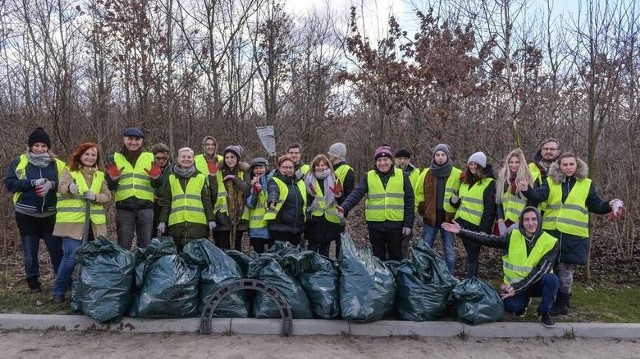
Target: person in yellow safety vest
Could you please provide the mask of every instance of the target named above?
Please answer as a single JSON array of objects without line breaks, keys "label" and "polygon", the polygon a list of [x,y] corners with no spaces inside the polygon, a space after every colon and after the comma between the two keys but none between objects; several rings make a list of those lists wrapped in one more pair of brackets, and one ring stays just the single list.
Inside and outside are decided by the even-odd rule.
[{"label": "person in yellow safety vest", "polygon": [[223,156],[216,154],[218,145],[216,139],[212,136],[205,136],[202,141],[203,153],[199,154],[194,157],[195,166],[198,171],[204,175],[208,176],[211,169],[223,161]]},{"label": "person in yellow safety vest", "polygon": [[310,171],[310,166],[301,160],[302,152],[302,146],[298,143],[292,143],[287,146],[287,153],[290,157],[294,163],[296,173],[299,172],[299,177],[303,177]]},{"label": "person in yellow safety vest", "polygon": [[[560,143],[559,140],[550,137],[545,139],[540,143],[540,147],[535,153],[533,161],[529,163],[529,168],[532,178],[532,186],[535,188],[539,187],[546,179],[550,167],[556,160],[561,153]],[[546,207],[545,201],[538,204],[538,208],[544,217],[544,211]]]},{"label": "person in yellow safety vest", "polygon": [[400,169],[393,167],[393,153],[390,147],[386,145],[382,145],[375,150],[373,158],[375,162],[375,168],[371,170],[364,176],[359,185],[346,199],[338,209],[347,215],[366,194],[365,214],[372,250],[372,254],[382,260],[402,260],[402,239],[411,235],[414,218],[414,196],[413,189],[407,175]]},{"label": "person in yellow safety vest", "polygon": [[518,223],[518,217],[523,209],[527,204],[527,199],[517,187],[517,183],[532,183],[531,174],[523,152],[519,147],[511,151],[505,158],[503,167],[499,170],[498,177],[496,181],[496,222],[497,226],[494,227],[494,234],[499,235],[505,235],[508,226]]},{"label": "person in yellow safety vest", "polygon": [[[492,166],[488,164],[486,155],[482,152],[476,152],[470,156],[467,162],[467,167],[461,178],[461,183],[458,195],[453,195],[450,200],[450,204],[457,208],[454,219],[458,221],[463,228],[474,231],[478,231],[486,233],[491,233],[495,218],[496,209],[495,196],[495,182],[493,176]],[[478,273],[478,264],[481,248],[481,244],[463,238],[463,242],[467,255],[466,266],[467,264],[467,278],[477,277]]]},{"label": "person in yellow safety vest", "polygon": [[217,226],[214,231],[214,238],[216,246],[223,249],[233,249],[241,251],[243,234],[248,230],[249,216],[249,210],[246,204],[246,198],[249,194],[251,189],[250,165],[242,160],[244,153],[242,146],[232,145],[225,148],[223,154],[224,159],[217,173],[212,175],[212,194],[214,205],[213,212]]},{"label": "person in yellow safety vest", "polygon": [[306,188],[307,202],[307,221],[305,229],[305,237],[308,243],[308,249],[318,253],[328,258],[331,242],[335,242],[339,241],[345,222],[343,217],[339,216],[337,212],[337,198],[341,196],[342,192],[342,186],[335,174],[328,158],[324,155],[320,154],[315,157],[311,163],[311,169],[304,179]]},{"label": "person in yellow safety vest", "polygon": [[301,173],[295,171],[295,166],[293,161],[289,155],[283,155],[277,159],[277,168],[274,172],[272,177],[268,182],[268,197],[267,201],[268,205],[265,217],[269,223],[267,224],[271,238],[276,241],[287,242],[295,246],[299,245],[301,241],[304,229],[306,210],[306,192],[304,181],[300,178]]},{"label": "person in yellow safety vest", "polygon": [[[408,176],[412,186],[415,189],[416,184],[421,173],[421,169],[413,165],[411,162],[411,152],[405,148],[401,148],[396,151],[394,160],[396,168],[403,170]],[[404,236],[402,244],[402,255],[404,259],[408,259],[410,237]]]},{"label": "person in yellow safety vest", "polygon": [[417,212],[423,217],[423,241],[430,247],[434,247],[436,234],[440,232],[445,261],[448,269],[453,275],[456,256],[455,249],[455,235],[442,229],[440,225],[444,222],[450,222],[455,215],[457,209],[450,204],[449,199],[459,191],[461,170],[453,166],[450,156],[450,147],[446,144],[439,144],[434,147],[430,166],[422,172],[414,188]]},{"label": "person in yellow safety vest", "polygon": [[547,201],[547,207],[543,215],[543,229],[560,240],[560,252],[556,266],[555,271],[559,278],[560,286],[556,300],[551,311],[551,315],[558,315],[567,314],[573,280],[573,265],[585,265],[588,260],[590,242],[589,237],[589,212],[600,214],[610,213],[614,217],[620,216],[624,212],[623,202],[616,198],[608,202],[601,199],[598,195],[591,179],[587,178],[588,170],[586,163],[579,159],[573,153],[565,152],[558,157],[556,162],[550,168],[545,182],[538,188],[531,188],[531,184],[519,183],[519,190],[535,205],[543,201]]},{"label": "person in yellow safety vest", "polygon": [[[327,153],[329,159],[333,167],[337,179],[342,186],[342,194],[336,198],[338,205],[341,205],[344,201],[355,188],[355,173],[352,167],[346,163],[346,157],[347,151],[345,143],[338,142],[331,145]],[[335,243],[335,258],[338,258],[340,251],[340,246],[341,242],[339,238]],[[343,232],[346,227],[342,225],[341,229]]]},{"label": "person in yellow safety vest", "polygon": [[[105,174],[98,169],[100,154],[97,144],[92,142],[86,142],[79,145],[70,157],[68,166],[62,173],[58,187],[59,197],[56,218],[56,222],[53,235],[62,238],[63,257],[54,282],[53,303],[62,303],[65,299],[65,294],[68,288],[75,265],[75,253],[84,240],[93,240],[98,236],[107,236],[107,221],[104,205],[110,201],[112,197],[105,180]],[[85,233],[85,224],[88,224],[88,233]],[[89,218],[87,218],[87,205],[89,210]]]},{"label": "person in yellow safety vest", "polygon": [[142,248],[147,246],[153,234],[153,218],[154,188],[160,188],[163,182],[162,169],[159,163],[155,163],[153,153],[143,151],[144,133],[138,128],[132,127],[126,129],[123,134],[123,148],[108,158],[105,167],[107,185],[110,190],[115,191],[116,223],[118,243],[122,248],[131,249],[134,234],[137,238],[137,247]]},{"label": "person in yellow safety vest", "polygon": [[42,288],[39,279],[40,274],[38,257],[40,239],[43,239],[49,253],[51,263],[54,273],[58,270],[62,255],[62,242],[52,234],[55,225],[57,198],[57,184],[65,165],[63,161],[58,160],[51,151],[51,141],[49,136],[42,127],[38,127],[28,136],[28,148],[26,152],[12,160],[8,167],[6,175],[3,181],[6,189],[13,194],[13,199],[16,223],[20,234],[24,256],[24,268],[26,276],[26,280],[31,292],[41,292]]},{"label": "person in yellow safety vest", "polygon": [[558,239],[541,229],[542,221],[539,211],[535,207],[529,206],[524,208],[519,216],[517,227],[509,229],[505,234],[498,236],[463,229],[458,223],[443,223],[442,227],[448,231],[459,234],[463,238],[480,243],[487,246],[505,250],[503,257],[503,283],[500,288],[505,310],[518,317],[525,317],[531,297],[542,297],[537,311],[541,324],[546,327],[554,327],[555,323],[550,314],[551,308],[559,286],[559,282],[557,276],[553,274],[552,270],[559,251]]},{"label": "person in yellow safety vest", "polygon": [[172,236],[178,252],[181,252],[185,245],[192,240],[208,237],[209,231],[216,227],[213,215],[213,207],[210,190],[210,182],[206,175],[202,174],[195,168],[193,159],[194,151],[190,148],[186,147],[178,150],[176,164],[172,166],[171,173],[163,184],[159,201],[161,207],[157,230],[162,233],[166,232],[168,236]]},{"label": "person in yellow safety vest", "polygon": [[268,195],[267,190],[268,182],[273,174],[268,172],[269,166],[267,160],[261,157],[256,157],[251,162],[251,170],[250,174],[251,180],[251,190],[249,196],[247,197],[246,204],[249,209],[249,236],[250,242],[255,252],[260,254],[265,252],[265,247],[270,248],[274,243],[274,239],[270,237],[265,216],[267,209],[267,199]]}]

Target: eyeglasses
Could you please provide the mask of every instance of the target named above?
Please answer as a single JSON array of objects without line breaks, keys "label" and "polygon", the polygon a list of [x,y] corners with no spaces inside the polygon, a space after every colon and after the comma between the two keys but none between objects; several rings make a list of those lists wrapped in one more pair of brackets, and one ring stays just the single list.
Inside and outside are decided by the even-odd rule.
[{"label": "eyeglasses", "polygon": [[161,156],[157,156],[156,155],[155,160],[159,161],[163,161],[168,160],[168,157]]}]

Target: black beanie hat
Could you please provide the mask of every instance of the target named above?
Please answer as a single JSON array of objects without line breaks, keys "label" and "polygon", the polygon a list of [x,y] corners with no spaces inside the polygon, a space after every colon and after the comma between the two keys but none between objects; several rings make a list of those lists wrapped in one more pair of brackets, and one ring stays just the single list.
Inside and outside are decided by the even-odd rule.
[{"label": "black beanie hat", "polygon": [[396,151],[395,155],[396,159],[397,157],[410,158],[411,156],[411,154],[409,150],[405,148],[400,148],[400,149]]},{"label": "black beanie hat", "polygon": [[46,132],[42,127],[38,127],[29,135],[28,140],[28,146],[31,147],[36,143],[40,142],[46,144],[49,149],[51,149],[51,141],[49,136]]}]

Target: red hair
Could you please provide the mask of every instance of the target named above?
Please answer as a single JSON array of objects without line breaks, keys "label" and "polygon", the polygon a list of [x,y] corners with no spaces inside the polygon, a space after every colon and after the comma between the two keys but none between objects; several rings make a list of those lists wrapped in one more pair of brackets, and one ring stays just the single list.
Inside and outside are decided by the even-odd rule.
[{"label": "red hair", "polygon": [[97,167],[100,160],[100,151],[97,144],[92,142],[84,142],[77,147],[73,153],[69,158],[68,164],[71,171],[75,171],[79,170],[82,165],[80,159],[83,154],[88,150],[92,148],[96,148],[97,152],[97,156],[96,167]]}]

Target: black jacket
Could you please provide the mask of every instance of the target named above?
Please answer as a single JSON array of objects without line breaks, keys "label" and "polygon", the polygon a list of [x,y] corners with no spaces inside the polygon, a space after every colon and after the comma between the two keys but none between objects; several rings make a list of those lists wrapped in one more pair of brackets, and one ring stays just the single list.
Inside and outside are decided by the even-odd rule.
[{"label": "black jacket", "polygon": [[276,170],[273,176],[269,181],[267,186],[268,196],[268,205],[277,203],[280,195],[280,190],[274,178],[277,178],[286,184],[288,188],[288,194],[282,206],[278,212],[275,219],[268,221],[267,227],[270,231],[274,231],[297,234],[303,233],[304,227],[304,200],[302,196],[306,196],[306,193],[300,193],[297,182],[301,180],[299,176],[290,177],[286,177]]}]

